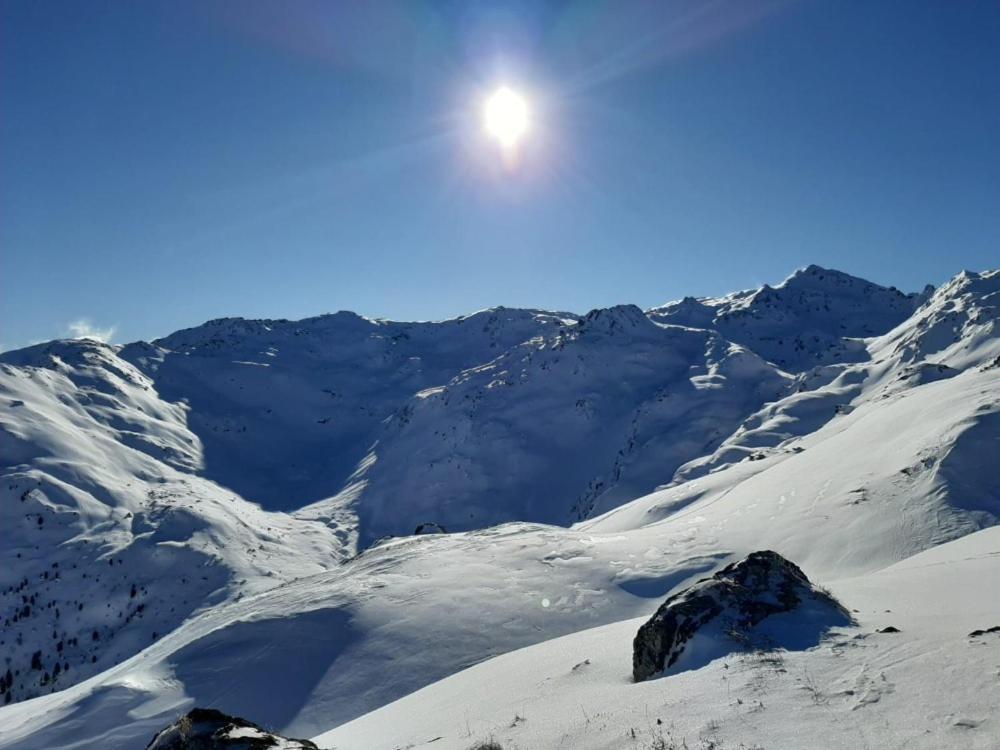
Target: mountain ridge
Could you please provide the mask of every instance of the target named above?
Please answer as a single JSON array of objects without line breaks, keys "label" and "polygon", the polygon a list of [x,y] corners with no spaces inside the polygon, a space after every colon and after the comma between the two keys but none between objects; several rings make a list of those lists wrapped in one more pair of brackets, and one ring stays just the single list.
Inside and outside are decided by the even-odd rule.
[{"label": "mountain ridge", "polygon": [[[776,346],[775,328],[806,315],[836,340],[804,341],[808,367],[783,367],[709,326],[678,325],[678,316],[622,304],[581,315],[499,307],[441,323],[396,324],[344,313],[301,321],[224,321],[125,346],[59,340],[0,355],[0,450],[5,459],[0,487],[0,614],[5,620],[4,651],[13,674],[0,691],[25,747],[57,747],[58,726],[14,709],[30,698],[90,716],[92,689],[158,705],[148,724],[120,721],[143,732],[192,697],[213,695],[213,677],[196,665],[209,648],[252,647],[279,633],[340,634],[308,658],[344,674],[318,677],[313,695],[297,690],[271,709],[254,702],[261,675],[250,672],[231,712],[279,725],[298,737],[330,728],[483,658],[589,627],[648,613],[649,599],[758,546],[761,540],[822,576],[862,574],[997,523],[1000,506],[986,474],[998,429],[1000,271],[960,274],[917,305],[919,295],[875,294],[873,327],[884,327],[909,304],[916,307],[901,323],[867,337],[839,336],[838,309],[822,310],[823,295],[743,295],[738,303],[760,313],[735,316],[747,342]],[[863,318],[865,287],[809,266],[791,286],[819,282],[850,291],[850,315]],[[384,650],[414,670],[392,686],[375,684]],[[396,606],[439,634],[426,642],[391,623]],[[447,595],[504,626],[488,640]],[[504,601],[486,606],[477,590],[462,591],[463,572]],[[166,693],[149,671],[175,675]],[[452,612],[453,623],[438,622],[437,610]],[[450,532],[410,537],[419,528]],[[820,519],[838,519],[824,535]],[[404,656],[392,639],[417,651]]]}]

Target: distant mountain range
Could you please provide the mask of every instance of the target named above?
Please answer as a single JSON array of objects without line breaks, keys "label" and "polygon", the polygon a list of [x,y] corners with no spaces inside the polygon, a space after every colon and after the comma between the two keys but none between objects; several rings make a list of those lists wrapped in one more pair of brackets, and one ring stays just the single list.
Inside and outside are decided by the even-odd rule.
[{"label": "distant mountain range", "polygon": [[[630,305],[573,313],[497,308],[442,322],[397,323],[344,312],[297,321],[224,318],[155,341],[114,346],[87,340],[55,341],[0,355],[0,707],[0,748],[137,747],[193,704],[218,708],[294,736],[315,736],[490,657],[594,627],[648,615],[670,590],[756,549],[775,549],[821,582],[874,575],[938,546],[996,524],[1000,516],[1000,271],[960,274],[940,288],[910,294],[811,265],[773,286],[712,298],[687,298],[645,311]],[[408,735],[366,745],[347,730],[330,734],[329,746],[391,748],[414,740]],[[530,747],[554,741],[543,732]]]}]

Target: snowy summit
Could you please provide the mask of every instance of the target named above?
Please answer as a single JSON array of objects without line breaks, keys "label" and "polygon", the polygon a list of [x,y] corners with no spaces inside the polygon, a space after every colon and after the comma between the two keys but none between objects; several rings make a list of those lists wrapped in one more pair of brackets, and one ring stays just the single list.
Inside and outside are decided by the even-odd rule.
[{"label": "snowy summit", "polygon": [[[811,265],[778,284],[714,299],[686,299],[644,311],[629,304],[580,314],[499,308],[436,323],[401,323],[341,313],[298,321],[221,319],[156,340],[117,346],[84,339],[53,341],[0,355],[2,477],[0,504],[1,748],[101,748],[173,747],[194,730],[229,742],[308,737],[320,748],[502,748],[822,747],[996,747],[1000,638],[1000,498],[994,468],[1000,447],[1000,272],[962,273],[939,289],[911,295]],[[197,708],[208,723],[178,718]]]}]

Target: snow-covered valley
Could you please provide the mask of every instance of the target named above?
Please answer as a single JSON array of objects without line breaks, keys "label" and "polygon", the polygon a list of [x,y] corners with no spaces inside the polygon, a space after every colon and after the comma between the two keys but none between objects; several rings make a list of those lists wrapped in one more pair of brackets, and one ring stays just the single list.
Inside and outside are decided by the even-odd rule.
[{"label": "snow-covered valley", "polygon": [[[987,631],[1000,621],[1000,491],[1000,272],[962,273],[939,289],[907,294],[812,265],[779,284],[715,299],[686,299],[644,312],[631,304],[577,314],[498,308],[439,323],[396,323],[342,313],[299,321],[218,320],[153,341],[114,346],[84,340],[58,341],[0,355],[0,656],[0,748],[137,748],[192,705],[219,709],[327,748],[466,748],[491,737],[505,748],[736,747],[997,747],[1000,742],[1000,633]],[[737,650],[688,670],[638,684],[630,680],[632,637],[666,596],[757,550],[775,550],[832,591],[857,622],[832,629],[817,645],[767,651]]]}]

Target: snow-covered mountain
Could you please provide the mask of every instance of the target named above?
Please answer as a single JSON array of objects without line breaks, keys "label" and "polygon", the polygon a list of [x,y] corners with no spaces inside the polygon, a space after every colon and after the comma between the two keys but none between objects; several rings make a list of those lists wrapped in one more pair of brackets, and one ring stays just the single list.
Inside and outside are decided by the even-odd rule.
[{"label": "snow-covered mountain", "polygon": [[904,294],[894,288],[886,288],[841,272],[811,265],[795,272],[776,287],[765,285],[758,289],[738,292],[722,298],[695,299],[691,297],[650,310],[649,315],[654,321],[716,330],[733,342],[744,345],[787,370],[795,372],[819,365],[865,359],[868,355],[861,338],[878,335],[903,322],[935,290],[929,286],[921,293]]},{"label": "snow-covered mountain", "polygon": [[153,381],[120,357],[112,346],[88,341],[55,342],[5,354],[0,369],[0,401],[4,406],[0,432],[0,451],[4,460],[0,499],[0,611],[4,620],[0,642],[10,679],[4,679],[3,702],[8,703],[66,687],[120,662],[174,628],[197,610],[329,568],[344,557],[344,544],[329,525],[266,511],[192,472],[204,461],[202,444],[187,426],[187,407],[160,399]]},{"label": "snow-covered mountain", "polygon": [[290,511],[337,494],[379,437],[383,422],[414,394],[445,383],[464,370],[484,364],[522,342],[551,333],[576,317],[563,314],[499,308],[439,323],[401,323],[367,319],[346,311],[301,321],[216,320],[147,344],[132,344],[121,349],[118,355],[155,381],[163,399],[188,405],[188,428],[197,435],[204,453],[196,472],[269,509]]},{"label": "snow-covered mountain", "polygon": [[[414,521],[434,522],[449,531],[466,530],[510,520],[527,520],[566,525],[651,491],[681,465],[719,444],[748,413],[790,391],[793,379],[753,353],[709,331],[656,324],[634,305],[593,311],[550,337],[537,337],[511,348],[490,362],[465,371],[444,385],[417,393],[392,418],[349,487],[350,503],[357,508],[363,543],[385,535],[413,533]],[[399,497],[406,497],[407,514],[398,513]]]},{"label": "snow-covered mountain", "polygon": [[[774,731],[736,732],[746,722],[772,723],[718,694],[727,668],[716,660],[698,670],[637,685],[626,683],[630,665],[615,656],[668,593],[756,549],[773,549],[834,590],[859,619],[833,643],[786,656],[805,674],[853,685],[838,693],[824,684],[825,703],[807,725],[817,738],[847,710],[889,705],[884,723],[911,717],[884,684],[915,685],[947,658],[966,666],[964,627],[992,615],[960,577],[999,572],[1000,547],[990,527],[1000,519],[1000,489],[993,466],[1000,454],[1000,272],[963,273],[936,291],[911,296],[812,265],[775,286],[709,300],[682,300],[647,312],[625,305],[580,315],[500,308],[441,323],[393,323],[342,313],[296,322],[223,319],[151,342],[118,347],[64,340],[0,355],[0,556],[1,649],[10,677],[0,672],[0,748],[136,747],[193,705],[216,708],[292,736],[317,736],[320,747],[394,748],[403,746],[466,747],[487,734],[518,747],[589,747],[654,746],[657,713],[638,719],[644,701],[669,702],[675,736],[692,742],[709,722],[731,744],[789,747],[787,722]],[[984,676],[963,684],[956,666],[954,703],[970,695],[969,711],[929,724],[915,746],[963,745],[989,747],[1000,731],[974,711]],[[924,623],[898,640],[914,667],[897,681],[874,673],[896,668],[868,638],[887,608]],[[789,681],[761,702],[795,708],[802,689]],[[910,735],[881,729],[864,737],[871,746],[901,747]],[[923,564],[939,567],[924,611],[917,596]],[[860,746],[847,727],[829,746]],[[700,709],[691,691],[714,692]],[[760,678],[749,666],[737,684]]]}]

